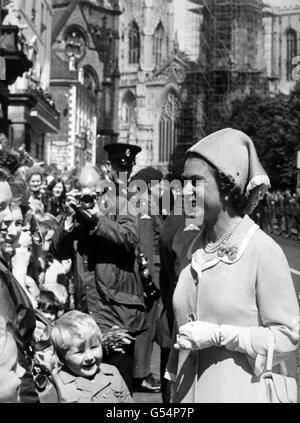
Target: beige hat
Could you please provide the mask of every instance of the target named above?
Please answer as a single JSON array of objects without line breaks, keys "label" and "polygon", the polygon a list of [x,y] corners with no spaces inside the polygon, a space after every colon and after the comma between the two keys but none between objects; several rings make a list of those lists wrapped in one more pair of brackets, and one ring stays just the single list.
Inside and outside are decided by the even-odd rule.
[{"label": "beige hat", "polygon": [[[255,207],[258,199],[264,195],[270,185],[270,181],[260,162],[253,142],[250,137],[241,131],[230,128],[227,128],[211,134],[198,142],[189,149],[187,153],[192,152],[198,154],[208,161],[227,176],[232,176],[236,185],[240,187],[243,192],[251,199],[251,208]],[[253,194],[259,191],[259,195],[254,198]]]}]

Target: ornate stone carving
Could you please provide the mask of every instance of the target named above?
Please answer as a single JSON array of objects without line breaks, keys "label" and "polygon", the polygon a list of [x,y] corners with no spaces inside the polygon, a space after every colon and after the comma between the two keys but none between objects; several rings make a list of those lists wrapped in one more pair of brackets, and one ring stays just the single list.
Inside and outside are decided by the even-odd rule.
[{"label": "ornate stone carving", "polygon": [[112,29],[107,27],[107,17],[103,15],[102,22],[102,26],[100,27],[95,24],[89,24],[89,29],[99,56],[100,60],[105,64],[107,71],[113,72],[114,60],[113,62],[114,50],[114,42],[116,35]]},{"label": "ornate stone carving", "polygon": [[148,78],[147,83],[152,82],[157,82],[164,83],[173,82],[180,85],[183,84],[186,78],[186,70],[183,65],[176,61],[171,63],[158,72]]},{"label": "ornate stone carving", "polygon": [[186,73],[183,67],[178,66],[178,64],[173,64],[171,67],[173,74],[177,83],[181,84],[185,81],[186,75]]},{"label": "ornate stone carving", "polygon": [[130,78],[129,76],[128,78],[124,77],[120,79],[120,87],[129,87],[136,86],[138,82],[138,78],[136,77]]},{"label": "ornate stone carving", "polygon": [[74,57],[76,61],[77,61],[81,60],[84,56],[86,51],[86,43],[85,38],[83,34],[83,32],[76,28],[72,28],[68,29],[67,30],[65,36],[65,52],[68,58]]}]

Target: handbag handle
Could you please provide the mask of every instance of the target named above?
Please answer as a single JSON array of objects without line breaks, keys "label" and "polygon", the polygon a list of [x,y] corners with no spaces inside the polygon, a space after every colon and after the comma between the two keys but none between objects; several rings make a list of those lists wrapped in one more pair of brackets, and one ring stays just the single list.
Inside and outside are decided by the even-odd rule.
[{"label": "handbag handle", "polygon": [[273,359],[275,342],[274,335],[271,329],[270,330],[268,340],[268,345],[267,358],[266,367],[266,371],[272,371],[273,363]]},{"label": "handbag handle", "polygon": [[[268,341],[267,361],[266,364],[266,372],[271,372],[273,367],[274,345],[275,347],[275,337],[273,331],[269,328],[270,331]],[[280,364],[280,368],[282,376],[283,375],[288,376],[288,373],[285,361],[282,361],[278,364]]]}]

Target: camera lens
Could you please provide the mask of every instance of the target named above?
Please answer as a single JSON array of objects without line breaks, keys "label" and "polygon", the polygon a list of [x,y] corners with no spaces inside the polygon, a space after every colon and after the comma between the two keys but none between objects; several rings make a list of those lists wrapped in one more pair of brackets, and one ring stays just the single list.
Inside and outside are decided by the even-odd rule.
[{"label": "camera lens", "polygon": [[88,209],[93,208],[94,204],[94,199],[92,195],[86,194],[84,195],[82,195],[80,199],[80,202],[83,208]]}]

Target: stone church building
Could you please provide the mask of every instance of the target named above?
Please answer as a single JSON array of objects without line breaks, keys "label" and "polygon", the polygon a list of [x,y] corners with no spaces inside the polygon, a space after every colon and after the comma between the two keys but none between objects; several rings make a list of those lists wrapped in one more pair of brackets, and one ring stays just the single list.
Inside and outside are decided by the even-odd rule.
[{"label": "stone church building", "polygon": [[62,170],[81,166],[88,163],[96,164],[104,161],[103,145],[117,140],[118,134],[118,95],[119,77],[118,62],[119,40],[119,21],[120,11],[116,0],[74,0],[70,1],[60,0],[54,0],[53,5],[52,48],[51,73],[51,93],[61,116],[61,129],[59,133],[52,136],[48,143],[48,161],[55,164]]},{"label": "stone church building", "polygon": [[121,13],[120,18],[120,38],[119,67],[121,76],[120,81],[119,106],[119,142],[127,142],[139,145],[143,150],[137,157],[137,170],[141,167],[152,165],[159,167],[165,171],[172,153],[178,141],[178,122],[182,109],[182,102],[186,101],[186,92],[184,88],[189,65],[187,60],[178,52],[174,35],[174,4],[172,0],[120,0]]}]

